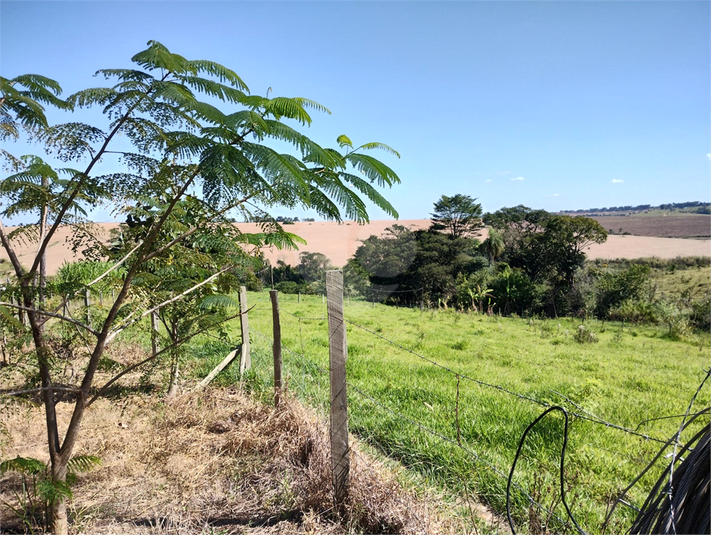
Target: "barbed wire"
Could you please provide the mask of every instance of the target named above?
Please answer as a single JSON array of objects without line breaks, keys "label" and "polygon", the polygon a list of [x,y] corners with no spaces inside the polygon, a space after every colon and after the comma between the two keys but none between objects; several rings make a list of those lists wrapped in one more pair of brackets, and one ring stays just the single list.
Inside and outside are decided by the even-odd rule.
[{"label": "barbed wire", "polygon": [[[431,435],[449,443],[455,446],[468,454],[502,478],[507,479],[508,475],[491,463],[469,448],[460,445],[454,440],[424,425],[417,421],[386,406],[375,399],[354,385],[349,385],[350,389],[356,392],[374,404],[402,420],[406,421]],[[533,499],[531,495],[522,488],[521,486],[514,482],[513,486],[523,494],[528,499],[530,503],[536,506],[561,522],[565,525],[565,521],[555,513]]]},{"label": "barbed wire", "polygon": [[666,494],[669,501],[669,509],[671,525],[674,534],[676,534],[675,515],[673,495],[673,478],[674,468],[677,458],[677,450],[680,445],[681,435],[692,408],[695,403],[698,396],[707,380],[711,377],[711,369],[709,369],[693,396],[690,402],[677,432],[674,437],[674,446],[671,460],[669,468],[669,481]]},{"label": "barbed wire", "polygon": [[[489,383],[471,377],[451,369],[400,344],[389,339],[374,331],[356,323],[350,320],[346,319],[347,323],[367,332],[374,336],[383,340],[419,358],[456,376],[457,375],[471,382],[487,387],[499,390],[520,399],[525,400],[546,408],[553,406],[546,402],[513,391],[502,386]],[[599,417],[592,415],[588,415],[575,412],[569,412],[578,418],[611,428],[622,431],[629,434],[660,443],[665,443],[665,441],[607,421]]]}]

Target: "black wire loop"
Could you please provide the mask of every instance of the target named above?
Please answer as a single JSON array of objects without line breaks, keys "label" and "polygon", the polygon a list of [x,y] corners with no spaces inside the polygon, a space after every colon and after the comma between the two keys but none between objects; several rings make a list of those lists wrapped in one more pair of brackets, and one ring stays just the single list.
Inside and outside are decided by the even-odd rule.
[{"label": "black wire loop", "polygon": [[578,525],[568,505],[565,497],[564,474],[564,470],[565,452],[567,447],[569,419],[566,409],[560,406],[552,406],[547,409],[527,427],[522,436],[509,474],[507,486],[506,503],[507,517],[513,535],[516,535],[515,527],[510,510],[510,492],[514,471],[524,443],[528,433],[532,428],[548,414],[554,411],[559,411],[563,413],[565,419],[564,424],[563,443],[561,452],[560,469],[560,484],[561,500],[570,519],[581,535],[587,535],[585,531]]}]

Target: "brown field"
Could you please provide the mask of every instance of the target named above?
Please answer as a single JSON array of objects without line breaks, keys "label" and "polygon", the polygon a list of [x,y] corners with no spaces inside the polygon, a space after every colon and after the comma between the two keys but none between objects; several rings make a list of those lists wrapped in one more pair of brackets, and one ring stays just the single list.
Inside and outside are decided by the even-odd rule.
[{"label": "brown field", "polygon": [[[302,222],[285,226],[286,230],[302,237],[308,242],[297,250],[278,250],[273,248],[265,250],[265,255],[274,265],[279,259],[290,265],[299,264],[299,252],[320,252],[326,255],[336,267],[342,267],[365,239],[372,235],[381,235],[387,227],[397,224],[414,229],[428,228],[430,220],[393,220],[373,221],[365,226],[352,222],[345,222],[340,224],[333,222]],[[600,258],[604,259],[654,257],[666,259],[682,256],[711,256],[711,239],[690,239],[628,235],[610,235],[606,243],[591,245],[586,252],[590,259]],[[79,259],[72,252],[68,241],[69,231],[63,227],[48,247],[48,274],[54,274],[64,262],[69,262]],[[20,261],[28,265],[38,245],[31,243],[17,243]],[[108,239],[110,230],[117,227],[117,223],[102,223],[96,225],[98,233]],[[259,232],[258,225],[251,223],[241,223],[236,225],[244,232]],[[696,215],[682,215],[678,217],[670,216],[669,221],[685,219],[696,220]],[[0,252],[0,260],[8,261],[7,255],[3,248]],[[605,222],[626,218],[602,217]],[[486,237],[487,233],[485,228],[480,237],[483,241]],[[610,224],[603,224],[607,229]],[[3,264],[7,271],[8,264]]]},{"label": "brown field", "polygon": [[618,234],[628,233],[637,236],[676,238],[706,238],[711,237],[711,215],[664,211],[630,213],[629,215],[589,216],[599,222],[608,232]]}]

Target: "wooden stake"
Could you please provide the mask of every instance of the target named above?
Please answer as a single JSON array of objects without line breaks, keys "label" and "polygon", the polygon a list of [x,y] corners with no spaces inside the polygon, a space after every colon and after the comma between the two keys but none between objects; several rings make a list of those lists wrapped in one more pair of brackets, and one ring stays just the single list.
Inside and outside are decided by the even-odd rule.
[{"label": "wooden stake", "polygon": [[326,271],[326,288],[328,299],[327,305],[329,329],[330,386],[331,394],[331,461],[335,503],[338,509],[346,503],[349,491],[349,459],[346,373],[347,345],[343,305],[343,278],[342,271]]},{"label": "wooden stake", "polygon": [[249,331],[247,311],[247,291],[245,286],[240,286],[239,298],[241,315],[240,314],[241,333],[242,339],[240,365],[240,376],[242,376],[246,370],[251,369],[251,362],[249,336]]},{"label": "wooden stake", "polygon": [[270,297],[272,305],[273,319],[273,349],[274,371],[274,390],[275,388],[274,398],[275,406],[278,406],[281,398],[282,380],[282,358],[281,333],[279,311],[278,290],[270,290]]},{"label": "wooden stake", "polygon": [[158,351],[157,339],[158,335],[158,326],[157,328],[158,320],[158,312],[154,310],[151,314],[151,336],[152,354],[155,355]]}]

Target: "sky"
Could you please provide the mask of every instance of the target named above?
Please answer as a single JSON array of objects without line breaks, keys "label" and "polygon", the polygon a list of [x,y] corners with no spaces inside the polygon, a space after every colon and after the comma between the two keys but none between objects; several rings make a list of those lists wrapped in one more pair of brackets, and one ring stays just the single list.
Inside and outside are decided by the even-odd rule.
[{"label": "sky", "polygon": [[[131,67],[130,58],[152,39],[191,59],[210,59],[235,70],[254,94],[311,98],[327,107],[333,114],[316,114],[307,134],[322,145],[334,146],[337,135],[345,134],[356,144],[374,141],[386,143],[400,153],[399,159],[384,153],[372,153],[394,169],[403,182],[384,193],[404,219],[428,218],[441,195],[465,194],[478,199],[486,212],[520,204],[551,211],[711,200],[711,3],[707,1],[439,1],[283,2],[209,1],[0,1],[0,75],[7,78],[26,73],[42,74],[60,82],[66,96],[80,89],[107,83],[92,75],[98,68]],[[276,210],[273,215],[316,216],[311,212]],[[387,219],[380,210],[372,208],[371,219]],[[103,211],[94,217],[105,221],[111,216]]]}]

